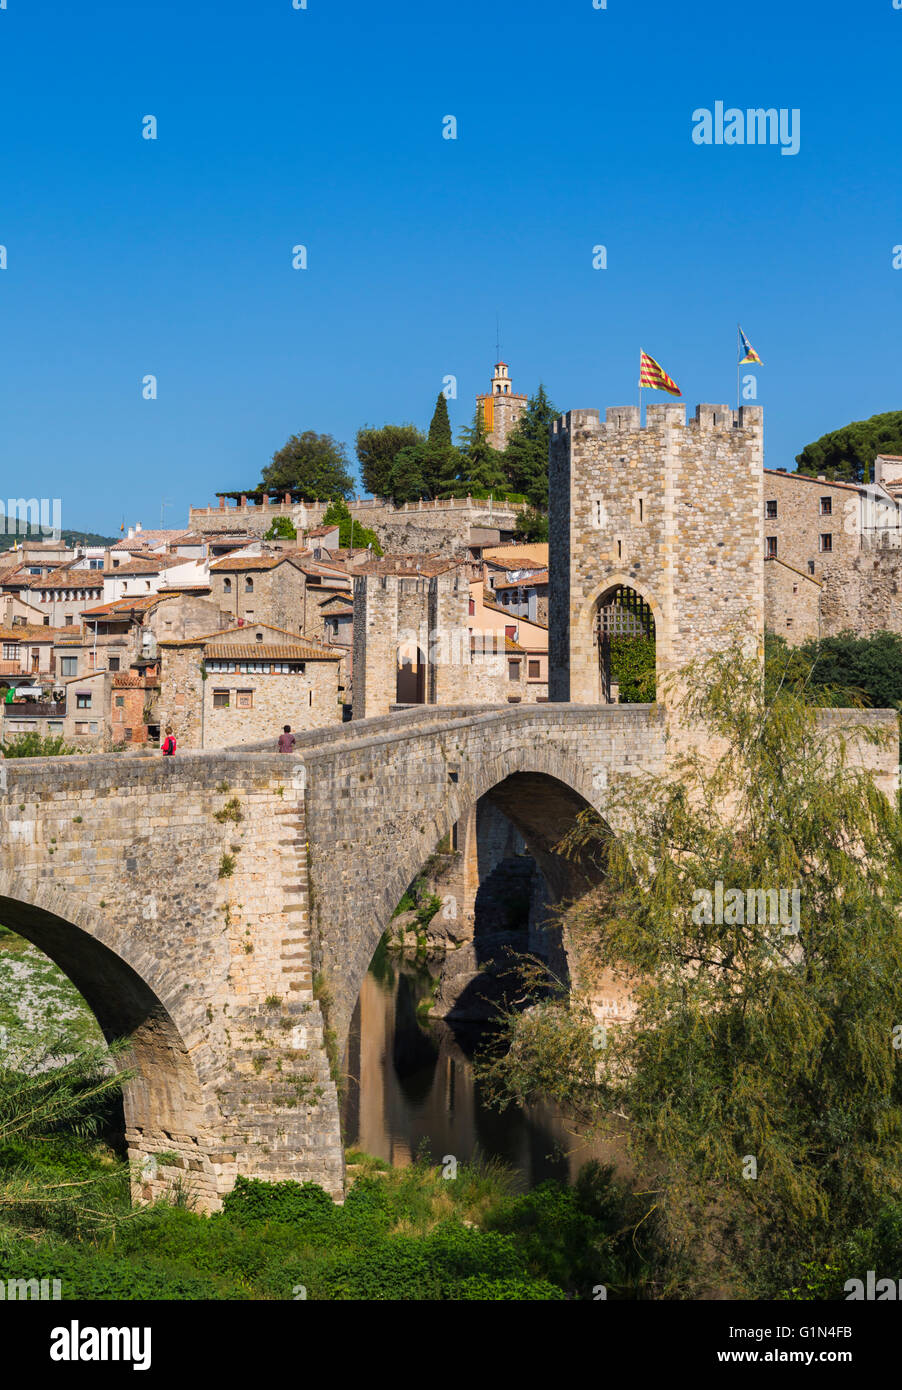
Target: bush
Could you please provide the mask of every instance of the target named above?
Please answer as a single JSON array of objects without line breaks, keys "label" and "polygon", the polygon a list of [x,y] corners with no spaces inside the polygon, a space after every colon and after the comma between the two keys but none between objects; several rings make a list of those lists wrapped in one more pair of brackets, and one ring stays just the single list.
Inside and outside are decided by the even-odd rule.
[{"label": "bush", "polygon": [[80,749],[66,744],[62,736],[41,735],[36,730],[12,736],[2,744],[2,751],[6,758],[67,756],[77,754]]},{"label": "bush", "polygon": [[292,1223],[309,1220],[311,1216],[321,1216],[324,1212],[335,1213],[335,1205],[327,1193],[319,1186],[310,1182],[300,1184],[290,1181],[271,1183],[239,1176],[233,1189],[223,1200],[223,1214],[231,1221],[245,1225],[266,1222]]}]

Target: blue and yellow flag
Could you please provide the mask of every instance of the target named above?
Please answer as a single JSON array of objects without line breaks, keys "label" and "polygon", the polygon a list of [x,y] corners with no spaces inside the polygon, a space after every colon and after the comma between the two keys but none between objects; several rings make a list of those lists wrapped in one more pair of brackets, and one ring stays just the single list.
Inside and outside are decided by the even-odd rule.
[{"label": "blue and yellow flag", "polygon": [[762,361],[755,350],[752,347],[742,329],[738,325],[739,341],[739,364],[754,363],[763,365]]}]

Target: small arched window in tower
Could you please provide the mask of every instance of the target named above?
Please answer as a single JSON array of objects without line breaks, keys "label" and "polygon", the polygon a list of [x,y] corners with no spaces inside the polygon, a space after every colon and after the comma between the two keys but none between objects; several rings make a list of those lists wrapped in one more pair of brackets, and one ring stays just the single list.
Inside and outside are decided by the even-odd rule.
[{"label": "small arched window in tower", "polygon": [[248,575],[245,579],[245,583],[244,588],[246,593],[253,592],[254,587],[253,578]]}]

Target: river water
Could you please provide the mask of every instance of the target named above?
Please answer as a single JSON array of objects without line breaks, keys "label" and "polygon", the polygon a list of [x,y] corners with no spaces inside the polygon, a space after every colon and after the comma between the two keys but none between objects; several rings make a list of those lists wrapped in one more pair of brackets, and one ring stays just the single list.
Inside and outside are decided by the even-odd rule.
[{"label": "river water", "polygon": [[473,1072],[472,1052],[487,1041],[489,1024],[457,1023],[428,1017],[422,1007],[432,999],[442,959],[420,961],[379,949],[364,982],[350,1029],[344,1111],[345,1143],[402,1167],[412,1161],[423,1144],[427,1145],[433,1163],[450,1156],[465,1162],[477,1156],[500,1159],[517,1171],[523,1186],[530,1187],[550,1177],[572,1182],[582,1165],[593,1157],[622,1166],[622,1157],[609,1144],[584,1144],[553,1105],[546,1103],[526,1108],[510,1106],[503,1113],[488,1107]]}]

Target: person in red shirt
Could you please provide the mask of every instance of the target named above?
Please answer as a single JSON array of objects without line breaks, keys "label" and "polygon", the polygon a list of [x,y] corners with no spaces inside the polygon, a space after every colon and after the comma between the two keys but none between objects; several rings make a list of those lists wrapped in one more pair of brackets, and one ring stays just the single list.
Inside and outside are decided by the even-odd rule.
[{"label": "person in red shirt", "polygon": [[177,745],[175,735],[174,737],[172,726],[167,726],[165,731],[166,735],[161,748],[162,755],[171,756],[175,754]]},{"label": "person in red shirt", "polygon": [[281,753],[290,753],[294,750],[296,743],[295,737],[291,731],[291,727],[286,724],[278,740],[278,748]]}]

